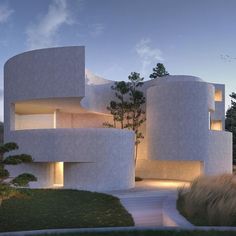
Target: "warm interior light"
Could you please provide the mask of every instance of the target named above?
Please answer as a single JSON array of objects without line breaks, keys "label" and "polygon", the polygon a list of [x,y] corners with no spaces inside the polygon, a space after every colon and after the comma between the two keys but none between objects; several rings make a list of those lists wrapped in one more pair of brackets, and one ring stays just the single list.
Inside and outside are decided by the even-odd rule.
[{"label": "warm interior light", "polygon": [[220,120],[211,120],[211,130],[218,130],[218,131],[222,130],[222,121]]},{"label": "warm interior light", "polygon": [[215,100],[216,102],[220,102],[224,99],[222,99],[223,95],[222,97],[222,91],[220,90],[216,90],[215,93]]},{"label": "warm interior light", "polygon": [[64,163],[62,162],[55,162],[54,165],[54,186],[58,186],[59,187],[63,186],[64,182]]},{"label": "warm interior light", "polygon": [[53,114],[26,114],[28,115],[20,114],[15,114],[15,130],[19,130],[36,129],[49,129],[53,128]]},{"label": "warm interior light", "polygon": [[[186,186],[184,187],[189,187],[190,183],[190,182],[185,181],[181,181],[165,180],[145,180],[145,186],[148,187],[165,188],[171,189],[175,189],[179,187]],[[144,184],[142,182],[144,181],[139,181],[141,182],[136,182],[136,186]]]}]

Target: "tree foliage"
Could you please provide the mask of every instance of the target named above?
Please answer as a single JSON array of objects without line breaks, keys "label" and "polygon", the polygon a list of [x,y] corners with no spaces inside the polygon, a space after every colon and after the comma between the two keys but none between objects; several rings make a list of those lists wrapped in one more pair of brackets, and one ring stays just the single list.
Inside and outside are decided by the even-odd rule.
[{"label": "tree foliage", "polygon": [[[145,102],[145,98],[143,92],[139,89],[143,84],[144,77],[140,77],[140,73],[132,72],[130,76],[129,74],[128,80],[129,78],[129,103],[128,101],[129,106],[127,118],[127,123],[126,127],[133,130],[135,132],[136,138],[135,145],[136,143],[136,149],[137,147],[140,142],[144,137],[139,128],[144,123],[146,119],[145,114],[145,112],[142,106]],[[137,149],[136,152],[137,154]]]},{"label": "tree foliage", "polygon": [[144,77],[143,79],[138,72],[132,72],[128,77],[128,82],[123,81],[117,82],[110,88],[115,91],[116,101],[112,100],[107,108],[113,116],[113,125],[106,121],[104,124],[105,127],[111,127],[124,129],[125,128],[135,131],[135,147],[136,145],[135,164],[136,162],[138,145],[144,137],[140,130],[140,126],[145,122],[145,112],[142,105],[145,103],[145,98],[143,92],[139,89],[143,84]]},{"label": "tree foliage", "polygon": [[231,107],[227,110],[226,114],[225,127],[226,130],[232,132],[233,138],[233,161],[235,165],[236,163],[236,93],[233,93],[230,95],[231,99]]},{"label": "tree foliage", "polygon": [[6,157],[4,155],[9,152],[12,151],[16,150],[19,148],[17,144],[12,142],[10,143],[2,144],[0,147],[0,205],[3,200],[11,197],[18,194],[18,191],[14,188],[12,187],[16,186],[20,187],[27,186],[30,181],[37,181],[37,178],[33,175],[28,173],[24,173],[14,178],[10,181],[9,180],[10,174],[8,170],[6,169],[6,165],[15,165],[23,163],[31,163],[33,160],[31,156],[26,154],[12,155],[10,155]]},{"label": "tree foliage", "polygon": [[127,111],[128,107],[128,102],[127,102],[125,97],[129,92],[129,85],[125,81],[121,81],[119,82],[115,82],[113,86],[111,86],[111,89],[116,92],[115,93],[116,101],[111,101],[109,106],[107,108],[113,116],[113,124],[106,123],[105,126],[109,127],[115,127],[117,126],[117,122],[120,123],[122,129],[125,128],[124,121],[125,123],[125,115]]},{"label": "tree foliage", "polygon": [[166,70],[164,65],[161,63],[157,63],[156,67],[153,68],[153,73],[149,75],[151,76],[148,76],[152,79],[156,79],[158,77],[162,77],[170,74],[166,71]]}]

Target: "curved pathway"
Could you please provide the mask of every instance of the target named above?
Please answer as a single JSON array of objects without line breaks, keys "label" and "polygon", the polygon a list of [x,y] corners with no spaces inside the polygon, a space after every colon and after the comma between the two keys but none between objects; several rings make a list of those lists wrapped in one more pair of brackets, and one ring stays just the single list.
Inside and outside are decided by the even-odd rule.
[{"label": "curved pathway", "polygon": [[144,227],[151,226],[174,226],[187,227],[192,225],[187,221],[180,215],[176,209],[177,188],[183,185],[188,185],[189,183],[185,182],[173,181],[151,180],[142,180],[144,181],[136,182],[135,188],[129,190],[121,191],[113,191],[108,193],[118,197],[123,205],[133,217],[136,226],[140,226]]}]

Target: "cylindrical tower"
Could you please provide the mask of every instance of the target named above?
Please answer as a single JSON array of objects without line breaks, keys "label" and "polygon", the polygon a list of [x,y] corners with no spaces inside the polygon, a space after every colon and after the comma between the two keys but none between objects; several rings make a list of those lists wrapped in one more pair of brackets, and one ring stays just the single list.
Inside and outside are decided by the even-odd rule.
[{"label": "cylindrical tower", "polygon": [[160,79],[159,83],[147,90],[147,146],[148,159],[155,160],[202,160],[207,156],[208,146],[207,144],[209,128],[209,111],[214,108],[214,101],[213,97],[214,91],[214,87],[208,83],[203,82],[201,79],[195,77],[185,76],[170,76],[165,79]]}]

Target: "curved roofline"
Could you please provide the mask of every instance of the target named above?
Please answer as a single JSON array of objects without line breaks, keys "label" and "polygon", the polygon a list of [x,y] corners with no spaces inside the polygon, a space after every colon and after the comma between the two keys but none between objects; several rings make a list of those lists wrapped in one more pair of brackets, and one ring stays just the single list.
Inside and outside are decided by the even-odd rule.
[{"label": "curved roofline", "polygon": [[43,51],[48,50],[52,50],[64,48],[77,48],[81,47],[85,48],[85,46],[81,45],[83,46],[79,46],[73,45],[75,46],[69,46],[55,47],[51,47],[45,48],[35,49],[23,52],[18,54],[11,57],[5,62],[4,66],[4,68],[6,64],[7,64],[12,60],[18,57],[23,55],[32,53],[33,52]]},{"label": "curved roofline", "polygon": [[[166,75],[168,76],[159,77],[155,79],[144,80],[143,82],[144,84],[152,82],[153,84],[154,80],[156,82],[206,82],[201,78],[196,76],[186,75]],[[86,68],[85,70],[91,75],[102,81],[104,81],[112,83],[117,82],[121,82],[117,80],[114,80],[108,79],[102,76],[96,74],[91,71],[90,69]],[[122,80],[127,82],[129,81],[127,80]]]},{"label": "curved roofline", "polygon": [[169,75],[162,77],[167,80],[172,79],[174,80],[172,81],[187,81],[185,82],[191,81],[200,82],[204,82],[204,80],[199,77],[190,75]]}]

